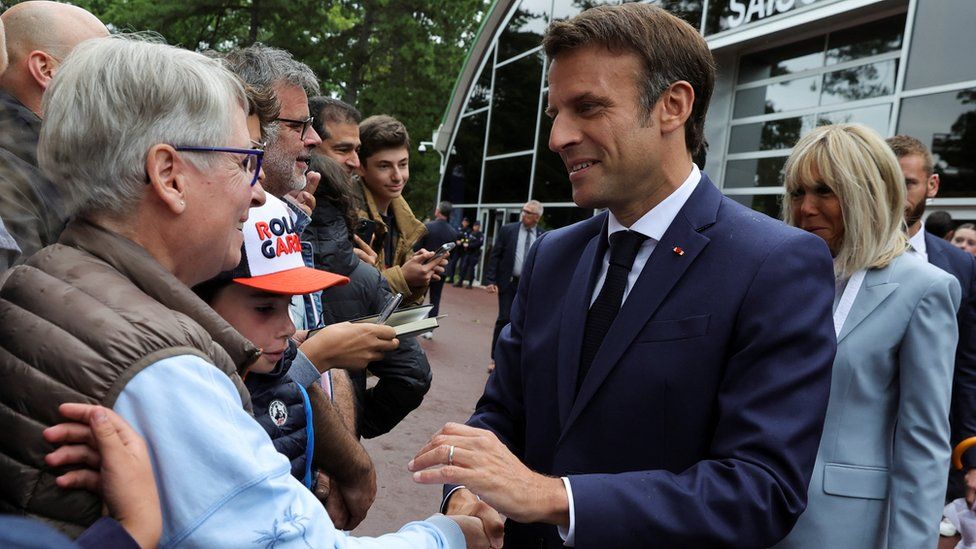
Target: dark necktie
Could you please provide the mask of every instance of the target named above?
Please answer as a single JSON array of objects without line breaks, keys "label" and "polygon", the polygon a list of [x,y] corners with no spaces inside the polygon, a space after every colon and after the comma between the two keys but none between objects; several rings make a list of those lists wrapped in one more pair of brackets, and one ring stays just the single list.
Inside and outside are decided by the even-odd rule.
[{"label": "dark necktie", "polygon": [[620,309],[628,277],[639,249],[647,236],[629,230],[617,232],[610,236],[610,253],[609,264],[605,280],[598,296],[588,311],[586,322],[577,381],[577,394],[595,356]]},{"label": "dark necktie", "polygon": [[521,276],[523,268],[529,252],[531,244],[531,239],[532,233],[531,229],[527,228],[523,226],[525,233],[523,247],[519,265],[519,276]]}]

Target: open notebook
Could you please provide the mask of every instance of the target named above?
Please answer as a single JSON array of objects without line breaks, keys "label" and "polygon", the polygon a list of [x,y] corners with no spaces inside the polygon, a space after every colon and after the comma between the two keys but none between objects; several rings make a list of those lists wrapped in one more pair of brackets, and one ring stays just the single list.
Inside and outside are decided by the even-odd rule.
[{"label": "open notebook", "polygon": [[[418,335],[435,329],[439,326],[438,321],[443,315],[437,317],[429,318],[428,316],[433,306],[429,304],[400,309],[392,313],[385,324],[395,328],[397,337],[402,338],[414,337]],[[351,320],[355,323],[375,323],[378,318],[378,314]]]}]

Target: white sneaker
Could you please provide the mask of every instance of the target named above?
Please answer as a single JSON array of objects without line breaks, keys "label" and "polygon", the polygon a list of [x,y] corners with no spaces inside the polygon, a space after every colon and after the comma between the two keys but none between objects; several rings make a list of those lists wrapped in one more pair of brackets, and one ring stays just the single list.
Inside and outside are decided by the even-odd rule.
[{"label": "white sneaker", "polygon": [[431,340],[432,340],[433,336],[433,333],[430,331],[423,333],[421,335],[424,339]]},{"label": "white sneaker", "polygon": [[940,523],[939,528],[939,532],[941,536],[947,537],[951,537],[957,535],[957,529],[947,518],[943,517]]}]

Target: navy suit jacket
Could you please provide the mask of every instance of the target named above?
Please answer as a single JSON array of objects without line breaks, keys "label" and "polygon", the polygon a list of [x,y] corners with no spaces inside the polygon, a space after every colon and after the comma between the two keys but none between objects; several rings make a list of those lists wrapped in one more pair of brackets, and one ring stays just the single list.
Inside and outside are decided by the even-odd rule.
[{"label": "navy suit jacket", "polygon": [[[420,239],[414,247],[415,251],[424,248],[430,251],[436,251],[444,244],[450,242],[455,242],[460,233],[446,221],[440,219],[436,219],[425,224],[427,231],[425,235]],[[456,254],[459,250],[454,250],[451,255]]]},{"label": "navy suit jacket", "polygon": [[[824,241],[728,200],[704,177],[654,250],[595,357],[578,395],[574,394],[585,321],[595,281],[606,249],[606,213],[540,237],[531,250],[521,277],[509,324],[498,339],[495,369],[468,425],[491,429],[531,470],[569,478],[575,504],[575,547],[767,547],[787,534],[804,508],[823,424],[836,345],[831,314],[834,291],[832,260]],[[506,547],[561,547],[555,526],[509,522],[506,526]]]},{"label": "navy suit jacket", "polygon": [[[964,439],[976,435],[976,258],[946,241],[926,232],[925,240],[928,259],[931,264],[955,276],[959,283],[962,291],[962,297],[957,317],[959,340],[956,353],[950,413],[951,433],[950,441],[954,446]],[[976,450],[965,453],[963,459],[966,468],[976,467]]]},{"label": "navy suit jacket", "polygon": [[[486,267],[485,284],[496,284],[501,292],[506,290],[512,281],[518,237],[518,233],[522,225],[521,220],[503,225],[496,236]],[[545,232],[536,226],[536,241]]]}]

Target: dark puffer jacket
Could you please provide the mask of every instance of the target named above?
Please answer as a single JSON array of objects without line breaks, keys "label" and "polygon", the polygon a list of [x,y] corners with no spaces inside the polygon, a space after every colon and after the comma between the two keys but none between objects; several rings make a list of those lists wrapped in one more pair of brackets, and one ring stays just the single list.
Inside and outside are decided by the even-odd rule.
[{"label": "dark puffer jacket", "polygon": [[[379,271],[365,264],[354,254],[347,227],[340,211],[326,201],[322,201],[313,212],[311,223],[303,234],[303,239],[312,242],[314,252],[315,267],[349,277],[351,282],[343,286],[329,288],[322,293],[323,315],[327,325],[379,313],[391,293],[386,281]],[[430,365],[417,340],[410,338],[401,340],[399,348],[385,354],[382,360],[371,363],[367,369],[380,379],[374,387],[367,389],[365,371],[349,372],[357,398],[357,430],[364,438],[372,438],[388,432],[421,403],[431,384]]]},{"label": "dark puffer jacket", "polygon": [[244,379],[245,385],[250,393],[255,418],[269,435],[277,451],[287,457],[291,463],[293,476],[310,488],[312,486],[311,455],[314,444],[314,436],[312,428],[311,408],[306,390],[287,375],[298,349],[293,342],[289,342],[289,347],[273,371],[266,373],[248,372]]}]

